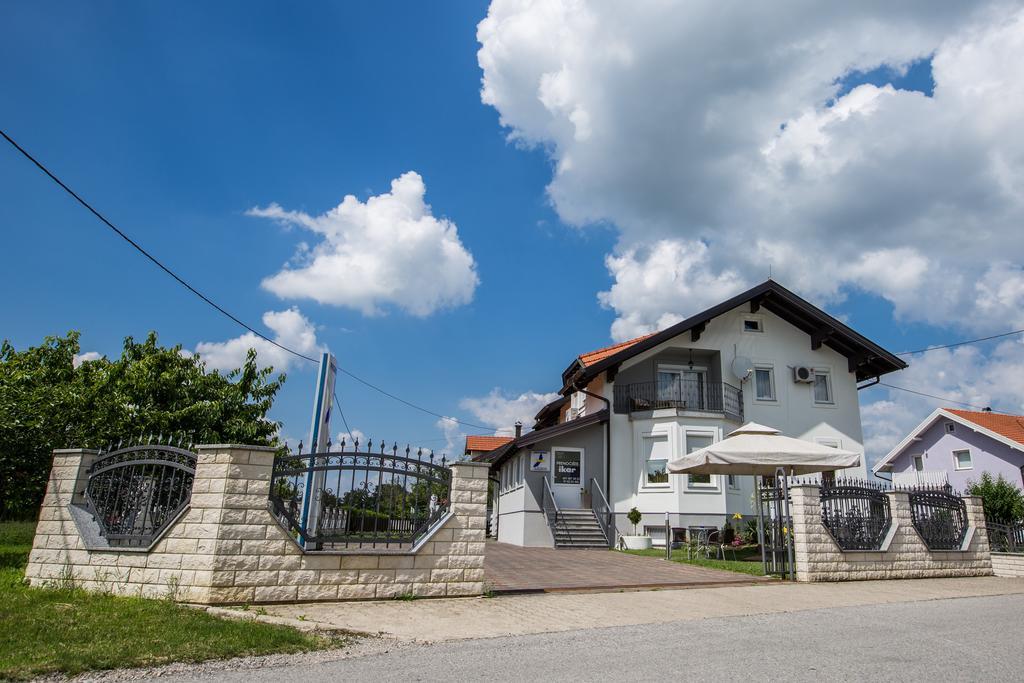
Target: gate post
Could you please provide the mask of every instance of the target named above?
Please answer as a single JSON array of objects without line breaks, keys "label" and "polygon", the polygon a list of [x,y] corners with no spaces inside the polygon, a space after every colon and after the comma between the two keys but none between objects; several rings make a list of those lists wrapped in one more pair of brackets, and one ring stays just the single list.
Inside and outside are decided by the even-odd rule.
[{"label": "gate post", "polygon": [[798,484],[789,489],[792,498],[791,507],[792,533],[794,552],[794,562],[796,566],[796,577],[798,581],[808,581],[809,569],[812,561],[811,554],[817,550],[815,544],[828,543],[828,539],[823,537],[826,532],[823,528],[820,501],[820,490],[817,484]]}]

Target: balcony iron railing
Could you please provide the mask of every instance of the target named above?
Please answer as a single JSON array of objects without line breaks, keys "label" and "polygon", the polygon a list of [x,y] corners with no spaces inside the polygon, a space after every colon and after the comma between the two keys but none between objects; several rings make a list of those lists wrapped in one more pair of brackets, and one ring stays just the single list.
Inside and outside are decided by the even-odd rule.
[{"label": "balcony iron railing", "polygon": [[675,379],[668,381],[641,382],[621,385],[616,384],[614,388],[614,410],[618,413],[626,413],[671,408],[704,412],[722,413],[728,418],[742,422],[743,418],[743,403],[742,390],[726,383],[686,379]]}]

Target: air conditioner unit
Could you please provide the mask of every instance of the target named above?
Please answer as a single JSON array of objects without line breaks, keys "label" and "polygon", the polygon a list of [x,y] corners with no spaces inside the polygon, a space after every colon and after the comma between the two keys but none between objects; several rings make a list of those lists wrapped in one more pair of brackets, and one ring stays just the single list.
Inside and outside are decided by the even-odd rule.
[{"label": "air conditioner unit", "polygon": [[813,368],[801,366],[793,367],[793,380],[797,383],[813,383],[814,379],[814,373]]}]

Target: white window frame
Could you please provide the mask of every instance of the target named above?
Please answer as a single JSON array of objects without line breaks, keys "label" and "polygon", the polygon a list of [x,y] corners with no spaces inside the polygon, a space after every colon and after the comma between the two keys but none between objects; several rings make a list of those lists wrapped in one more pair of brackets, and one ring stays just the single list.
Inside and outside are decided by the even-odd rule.
[{"label": "white window frame", "polygon": [[[753,375],[753,397],[755,402],[762,403],[778,403],[778,387],[774,370],[774,365],[770,363],[756,363],[755,361]],[[771,386],[771,398],[762,398],[758,396],[757,387],[757,371],[767,371],[769,374],[769,378]]]},{"label": "white window frame", "polygon": [[[967,449],[955,449],[952,453],[954,468],[957,471],[962,471],[973,470],[973,455],[968,447]],[[960,467],[960,461],[958,457],[959,453],[966,453],[968,458],[968,466],[964,467]]]},{"label": "white window frame", "polygon": [[675,452],[672,436],[667,430],[654,430],[640,433],[639,439],[640,471],[639,489],[643,491],[654,492],[674,492],[673,478],[670,474],[666,483],[649,483],[647,477],[647,464],[650,460],[646,456],[645,440],[650,439],[664,439],[668,447],[669,454],[666,463],[672,460],[672,456]]},{"label": "white window frame", "polygon": [[[813,404],[820,407],[836,407],[834,383],[832,381],[832,375],[831,368],[814,368],[812,372],[815,381],[811,383],[811,396]],[[818,401],[816,394],[816,388],[817,378],[819,375],[825,377],[828,391],[828,401]]]},{"label": "white window frame", "polygon": [[[718,475],[706,475],[710,478],[708,483],[700,482],[694,482],[691,475],[686,475],[687,485],[688,490],[692,491],[721,492],[721,483]],[[719,439],[717,431],[713,429],[704,429],[687,427],[683,429],[683,448],[680,450],[684,453],[689,453],[689,436],[710,437],[712,443],[716,443]]]},{"label": "white window frame", "polygon": [[949,422],[945,423],[945,432],[948,433],[955,433],[955,426],[956,426],[954,422]]},{"label": "white window frame", "polygon": [[[748,334],[764,334],[764,320],[763,316],[749,314],[741,317],[741,332]],[[758,329],[748,329],[746,323],[749,322],[757,322]]]},{"label": "white window frame", "polygon": [[[924,471],[924,454],[918,454],[916,455],[912,455],[911,458],[912,471],[916,472],[920,472]],[[916,466],[920,463],[920,469]]]}]

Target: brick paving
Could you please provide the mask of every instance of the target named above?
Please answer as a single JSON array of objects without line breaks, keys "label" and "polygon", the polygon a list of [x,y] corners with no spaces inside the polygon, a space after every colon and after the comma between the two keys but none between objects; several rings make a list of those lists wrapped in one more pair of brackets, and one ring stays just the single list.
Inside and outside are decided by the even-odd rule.
[{"label": "brick paving", "polygon": [[773,580],[739,573],[671,562],[658,558],[632,555],[609,550],[530,548],[488,541],[484,563],[485,580],[495,593],[540,592],[699,587],[730,585],[749,585]]}]

